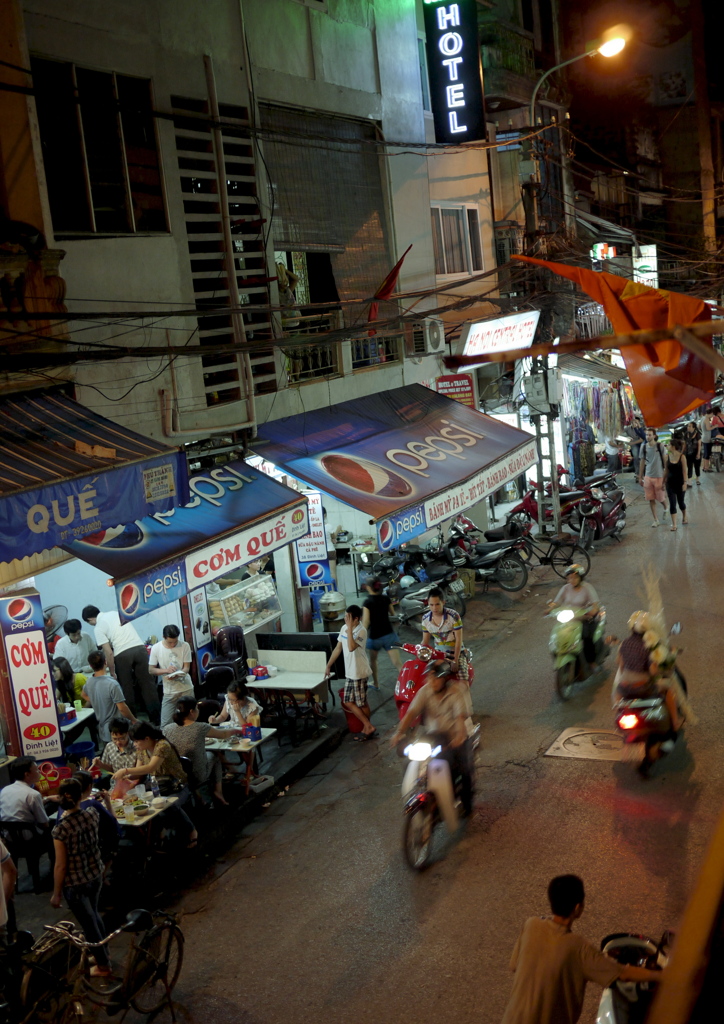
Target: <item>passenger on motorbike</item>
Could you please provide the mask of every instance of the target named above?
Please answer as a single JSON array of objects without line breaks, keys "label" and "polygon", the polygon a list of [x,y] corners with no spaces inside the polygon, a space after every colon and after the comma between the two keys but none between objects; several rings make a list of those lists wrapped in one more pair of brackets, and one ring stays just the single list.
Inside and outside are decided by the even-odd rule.
[{"label": "passenger on motorbike", "polygon": [[437,757],[448,762],[452,773],[458,771],[462,778],[462,800],[464,817],[472,812],[474,764],[472,743],[469,737],[469,729],[472,725],[469,715],[469,691],[465,684],[451,679],[451,667],[448,661],[436,660],[428,663],[425,673],[425,682],[413,699],[405,715],[390,739],[391,745],[396,745],[417,719],[422,716],[427,731],[433,735],[442,746],[442,751]]},{"label": "passenger on motorbike", "polygon": [[461,652],[463,643],[463,627],[462,620],[458,612],[444,606],[444,597],[441,588],[435,587],[430,590],[428,596],[428,611],[423,615],[421,624],[423,632],[422,644],[432,648],[440,654],[451,661],[452,672],[458,672]]},{"label": "passenger on motorbike", "polygon": [[600,607],[598,595],[591,584],[583,581],[586,570],[581,565],[574,563],[565,568],[565,584],[559,591],[554,600],[548,602],[548,609],[552,610],[561,606],[573,609],[583,609],[582,624],[583,655],[592,674],[600,668],[595,659],[595,648],[593,639],[596,626],[596,620]]},{"label": "passenger on motorbike", "polygon": [[[648,614],[642,611],[637,611],[629,618],[630,636],[620,644],[617,660],[617,670],[614,682],[614,699],[642,699],[661,696],[662,688],[657,685],[655,678],[660,672],[660,667],[651,657],[651,653],[644,640],[644,635],[649,627]],[[673,733],[677,733],[683,723],[674,691],[670,688],[665,688],[663,693],[669,715]]]}]

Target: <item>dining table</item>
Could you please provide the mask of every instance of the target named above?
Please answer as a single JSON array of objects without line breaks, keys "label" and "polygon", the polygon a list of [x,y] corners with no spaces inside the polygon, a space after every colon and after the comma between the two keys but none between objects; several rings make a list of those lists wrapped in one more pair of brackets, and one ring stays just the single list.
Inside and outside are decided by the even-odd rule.
[{"label": "dining table", "polygon": [[219,737],[207,738],[205,742],[205,749],[210,752],[225,751],[237,753],[246,765],[246,772],[244,776],[245,792],[248,795],[252,778],[259,776],[253,769],[254,757],[254,751],[278,732],[275,728],[261,728],[261,739],[253,741],[233,733],[229,729],[229,737]]},{"label": "dining table", "polygon": [[259,651],[259,657],[264,657],[264,666],[271,666],[274,674],[267,677],[258,677],[253,681],[247,678],[247,688],[260,694],[262,703],[267,703],[273,707],[279,722],[288,722],[294,728],[294,719],[290,723],[285,711],[285,697],[291,707],[298,707],[297,694],[303,695],[307,715],[312,719],[317,730],[326,716],[323,708],[331,692],[325,677],[327,657],[323,651],[283,651]]},{"label": "dining table", "polygon": [[63,742],[66,747],[76,741],[85,730],[86,728],[90,731],[91,738],[98,748],[99,739],[98,734],[98,725],[94,709],[89,707],[76,711],[76,717],[66,724],[59,726],[63,737]]}]

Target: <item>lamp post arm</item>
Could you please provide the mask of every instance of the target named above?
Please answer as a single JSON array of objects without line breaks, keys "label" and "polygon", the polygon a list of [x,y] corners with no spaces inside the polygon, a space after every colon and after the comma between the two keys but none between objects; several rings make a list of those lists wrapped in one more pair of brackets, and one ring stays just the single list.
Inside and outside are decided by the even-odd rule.
[{"label": "lamp post arm", "polygon": [[530,125],[531,129],[535,129],[535,104],[538,92],[541,86],[550,75],[559,70],[586,57],[595,56],[598,52],[597,48],[578,55],[552,67],[539,78],[534,88],[530,105]]}]

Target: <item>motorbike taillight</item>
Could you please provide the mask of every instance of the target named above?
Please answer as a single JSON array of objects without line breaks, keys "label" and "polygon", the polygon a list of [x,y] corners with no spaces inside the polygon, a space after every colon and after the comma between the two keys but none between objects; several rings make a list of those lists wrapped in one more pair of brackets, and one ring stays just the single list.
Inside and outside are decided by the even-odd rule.
[{"label": "motorbike taillight", "polygon": [[617,723],[620,728],[624,730],[630,730],[636,728],[639,724],[639,719],[637,715],[633,713],[627,713],[619,716]]}]

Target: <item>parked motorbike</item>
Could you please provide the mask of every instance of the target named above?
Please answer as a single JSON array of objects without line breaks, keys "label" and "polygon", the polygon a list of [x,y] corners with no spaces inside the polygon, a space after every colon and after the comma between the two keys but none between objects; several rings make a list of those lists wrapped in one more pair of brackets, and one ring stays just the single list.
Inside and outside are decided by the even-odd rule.
[{"label": "parked motorbike", "polygon": [[619,488],[606,493],[597,488],[592,488],[588,498],[580,502],[579,511],[582,518],[579,534],[579,541],[584,550],[589,550],[594,541],[610,536],[620,542],[620,535],[626,524],[626,511],[625,492]]},{"label": "parked motorbike", "polygon": [[[554,660],[556,689],[562,700],[568,700],[572,696],[576,682],[588,678],[588,666],[583,656],[583,623],[584,609],[578,608],[574,609],[561,607],[553,610],[550,614],[555,620],[549,641],[549,650]],[[601,663],[610,652],[605,636],[606,615],[605,608],[601,607],[596,616],[596,623],[593,638],[596,662]]]},{"label": "parked motorbike", "polygon": [[[625,982],[617,981],[611,986],[603,990],[597,1013],[596,1024],[644,1024],[656,989],[648,982]],[[666,931],[658,943],[644,935],[629,933],[617,933],[606,936],[601,943],[601,951],[622,965],[640,967],[651,970],[664,969],[668,962],[668,955],[673,936],[671,932]]]},{"label": "parked motorbike", "polygon": [[476,580],[483,581],[486,589],[490,583],[496,583],[505,591],[516,592],[524,588],[528,580],[528,569],[520,555],[525,545],[522,538],[477,543],[472,551],[465,551],[466,567],[475,571]]},{"label": "parked motorbike", "polygon": [[[394,697],[399,719],[403,719],[413,698],[424,682],[424,675],[429,661],[433,659],[436,653],[433,649],[421,644],[404,644],[397,648],[415,656],[404,662],[399,672],[395,687]],[[468,649],[464,649],[461,653],[461,660],[467,670],[466,679],[468,686],[472,686],[474,679],[473,653]],[[461,679],[461,673],[458,673],[457,680]]]},{"label": "parked motorbike", "polygon": [[[674,749],[677,735],[673,732],[670,713],[663,693],[658,693],[654,696],[637,698],[628,697],[622,698],[614,705],[615,724],[626,744],[644,743],[644,757],[638,769],[645,773],[655,761],[665,756]],[[675,675],[684,694],[689,693],[686,681],[678,666],[674,664],[669,666],[669,672]],[[681,631],[681,624],[677,622],[672,627],[670,636],[678,635]],[[668,645],[674,655],[678,653],[678,649]]]},{"label": "parked motorbike", "polygon": [[710,463],[712,469],[713,469],[717,472],[721,472],[722,462],[722,438],[717,438],[712,443]]}]

